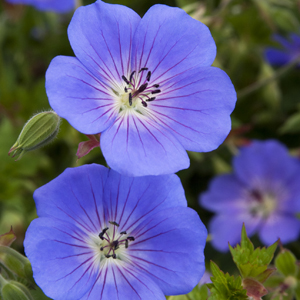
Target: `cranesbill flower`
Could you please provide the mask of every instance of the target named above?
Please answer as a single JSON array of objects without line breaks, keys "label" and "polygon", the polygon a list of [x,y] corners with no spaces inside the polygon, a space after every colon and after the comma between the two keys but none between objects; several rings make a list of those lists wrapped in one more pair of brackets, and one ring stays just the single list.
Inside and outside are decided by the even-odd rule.
[{"label": "cranesbill flower", "polygon": [[266,48],[265,53],[265,59],[271,64],[277,66],[281,66],[287,64],[291,62],[300,56],[300,36],[294,33],[291,33],[288,38],[278,35],[279,34],[274,35],[273,39],[280,44],[280,48],[270,47]]},{"label": "cranesbill flower", "polygon": [[209,190],[200,196],[200,204],[207,209],[216,213],[209,225],[209,231],[212,235],[212,245],[220,251],[228,251],[228,241],[233,246],[239,241],[241,228],[244,221],[249,236],[257,233],[263,243],[268,245],[280,238],[282,243],[286,243],[297,239],[300,231],[300,220],[296,218],[296,213],[300,211],[300,163],[294,158],[289,155],[287,149],[281,144],[274,140],[267,141],[253,141],[251,145],[240,149],[240,154],[233,159],[233,173],[219,176],[213,179],[210,185]]},{"label": "cranesbill flower", "polygon": [[76,57],[57,56],[51,63],[46,75],[46,89],[51,107],[61,116],[67,119],[74,128],[86,134],[101,134],[100,144],[104,157],[111,168],[123,174],[133,176],[170,174],[189,166],[189,159],[185,150],[196,151],[210,151],[220,146],[230,129],[230,116],[236,101],[236,93],[228,76],[221,70],[210,66],[214,60],[216,53],[215,43],[207,27],[192,18],[181,9],[162,5],[153,5],[142,19],[132,10],[124,6],[107,4],[99,0],[96,3],[77,9],[69,26],[68,31],[70,42]]},{"label": "cranesbill flower", "polygon": [[46,295],[56,300],[81,300],[88,299],[135,300],[140,299],[147,300],[165,300],[165,295],[187,293],[197,284],[204,272],[204,257],[203,253],[207,232],[197,213],[188,207],[179,178],[175,175],[151,177],[126,177],[99,165],[88,165],[77,168],[68,169],[55,179],[37,190],[34,194],[39,218],[34,220],[30,225],[25,238],[25,252],[31,262],[35,279]]},{"label": "cranesbill flower", "polygon": [[5,0],[8,2],[14,4],[20,4],[31,5],[35,7],[37,9],[43,11],[52,11],[60,13],[63,13],[68,12],[74,9],[75,9],[75,0]]}]

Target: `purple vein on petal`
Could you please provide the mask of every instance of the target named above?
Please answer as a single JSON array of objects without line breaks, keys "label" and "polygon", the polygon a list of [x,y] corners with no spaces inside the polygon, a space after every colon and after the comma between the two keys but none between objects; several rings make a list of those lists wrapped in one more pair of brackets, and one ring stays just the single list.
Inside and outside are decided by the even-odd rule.
[{"label": "purple vein on petal", "polygon": [[100,277],[102,273],[102,272],[103,268],[102,271],[101,269],[96,279],[89,292],[88,295],[87,299],[89,299],[92,292],[94,288]]},{"label": "purple vein on petal", "polygon": [[74,239],[79,241],[83,243],[84,243],[86,242],[82,239],[72,235],[72,234],[69,233],[64,231],[64,230],[61,229],[56,227],[52,227],[59,231],[69,236]]},{"label": "purple vein on petal", "polygon": [[[74,270],[64,276],[54,281],[56,282],[61,280],[71,275],[72,274],[81,267],[91,260],[93,257],[89,257],[88,259],[83,262],[74,269],[72,269]],[[89,268],[91,265],[90,263]]]},{"label": "purple vein on petal", "polygon": [[138,200],[135,206],[131,212],[130,213],[125,222],[122,226],[122,230],[126,225],[128,221],[129,221],[131,216],[137,207],[140,201],[144,196],[145,194],[148,190],[150,186],[150,183],[147,188],[145,190],[141,196]]},{"label": "purple vein on petal", "polygon": [[[113,104],[111,103],[107,104],[104,104],[93,108],[82,112],[81,114],[83,115],[84,114],[92,111],[97,110],[100,108],[106,107],[109,106],[113,106]],[[109,111],[108,109],[107,111]]]},{"label": "purple vein on petal", "polygon": [[117,294],[117,299],[119,300],[119,296],[118,287],[116,281],[115,272],[113,267],[110,268],[112,268],[112,272],[114,280],[115,287]]},{"label": "purple vein on petal", "polygon": [[86,246],[79,245],[75,244],[67,243],[62,241],[56,240],[50,240],[52,241],[66,245],[74,247],[82,248],[86,249],[90,249],[90,247]]},{"label": "purple vein on petal", "polygon": [[134,178],[132,178],[131,184],[130,184],[128,192],[126,198],[125,203],[124,203],[120,218],[119,217],[118,224],[120,224],[122,223],[122,220],[125,210],[129,197],[129,196],[131,192],[132,186],[134,182]]},{"label": "purple vein on petal", "polygon": [[[162,204],[164,203],[167,198],[167,196],[165,199],[158,204],[153,208],[144,214],[139,218],[132,223],[132,224],[128,226],[128,229],[135,225],[138,222],[143,218],[156,209]],[[139,231],[138,231],[134,234],[138,234]]]},{"label": "purple vein on petal", "polygon": [[[122,272],[118,266],[116,266],[118,270],[122,276],[131,288],[137,295],[140,299],[142,299],[138,293],[130,283],[127,279],[126,277]],[[126,268],[123,269],[128,270]]]},{"label": "purple vein on petal", "polygon": [[154,263],[145,259],[138,257],[137,257],[133,255],[131,255],[131,257],[144,262],[154,266],[157,266],[158,267],[174,273],[176,273],[176,271],[170,269]]},{"label": "purple vein on petal", "polygon": [[162,220],[158,223],[149,228],[142,233],[140,234],[135,234],[135,237],[136,239],[139,238],[148,232],[155,228],[159,225],[166,221],[167,220],[171,219],[169,217],[167,218]]},{"label": "purple vein on petal", "polygon": [[115,212],[114,221],[118,220],[117,219],[117,210],[119,205],[117,204],[119,203],[120,189],[121,180],[119,178],[119,181],[117,191],[116,199]]},{"label": "purple vein on petal", "polygon": [[[90,77],[94,80],[100,85],[104,88],[106,89],[110,87],[106,84],[107,83],[101,81],[96,77],[92,75],[92,74],[88,72],[82,67],[77,65],[77,64],[72,63],[70,64],[74,65],[83,71],[86,75]],[[111,94],[105,93],[107,92],[102,91],[104,94],[109,95]],[[105,79],[109,81],[105,76],[103,76]]]},{"label": "purple vein on petal", "polygon": [[103,286],[102,287],[100,300],[102,300],[104,290],[106,282],[108,270],[108,265],[107,268],[106,267],[104,277]]},{"label": "purple vein on petal", "polygon": [[[56,207],[69,217],[78,224],[82,227],[87,231],[92,231],[91,228],[89,228],[88,224],[87,224],[81,219],[79,217],[75,218],[73,217],[61,208],[55,204]],[[83,224],[78,221],[77,218],[80,219],[81,222],[83,222]]]},{"label": "purple vein on petal", "polygon": [[120,60],[121,62],[122,74],[126,74],[124,72],[123,60],[122,53],[122,45],[120,35],[120,25],[115,15],[114,16],[118,29],[118,36],[119,50]]},{"label": "purple vein on petal", "polygon": [[[102,228],[102,223],[100,219],[99,213],[96,201],[96,199],[93,187],[91,181],[89,174],[87,172],[87,176],[89,181],[92,194],[95,208],[96,213],[98,221],[99,227]],[[103,187],[103,182],[102,185]],[[102,179],[102,176],[101,177]]]},{"label": "purple vein on petal", "polygon": [[77,201],[80,207],[89,220],[90,222],[93,226],[96,231],[97,229],[97,228],[93,221],[92,220],[89,215],[86,211],[84,207],[83,207],[78,199],[75,194],[72,187],[71,186],[71,190],[73,195]]},{"label": "purple vein on petal", "polygon": [[117,134],[119,131],[120,127],[122,124],[124,120],[125,119],[119,116],[115,121],[114,124],[118,123],[116,122],[120,120],[120,124],[119,124],[117,129],[114,135],[111,143],[111,148],[113,144]]},{"label": "purple vein on petal", "polygon": [[[78,284],[78,283],[84,276],[89,270],[92,266],[92,265],[91,263],[88,267],[80,277],[74,284],[71,288],[71,289],[75,288],[73,287]],[[89,278],[90,280],[90,275]]]},{"label": "purple vein on petal", "polygon": [[[96,121],[111,111],[111,108],[110,108],[104,112],[99,116],[90,123],[92,123],[96,122]],[[109,120],[109,118],[110,118],[112,114],[111,114],[108,119],[105,121]],[[112,113],[114,113],[113,111]]]},{"label": "purple vein on petal", "polygon": [[[166,154],[167,152],[164,147],[159,141],[156,137],[144,123],[139,119],[138,120],[149,133],[156,141],[163,149],[165,152]],[[154,124],[149,123],[151,122],[146,121],[151,127],[151,124],[154,128],[155,127]],[[156,129],[158,130],[157,127]]]},{"label": "purple vein on petal", "polygon": [[52,260],[59,259],[65,259],[69,258],[83,256],[81,255],[93,254],[93,252],[91,251],[87,252],[85,252],[77,254],[70,255],[62,257],[57,257]]},{"label": "purple vein on petal", "polygon": [[178,65],[186,59],[198,46],[195,46],[197,47],[193,47],[195,48],[190,52],[181,60],[171,67],[164,72],[154,79],[153,80],[154,82],[158,81],[158,79],[165,75],[167,73]]},{"label": "purple vein on petal", "polygon": [[162,232],[158,234],[145,239],[140,241],[135,242],[134,245],[136,245],[142,243],[146,241],[157,237],[161,235],[166,234],[175,230],[177,229],[171,229],[171,230],[164,232]]},{"label": "purple vein on petal", "polygon": [[104,36],[103,31],[101,31],[101,34],[102,36],[108,51],[112,60],[116,71],[119,77],[117,78],[119,79],[121,78],[121,74],[120,76],[119,71],[117,67],[113,56],[109,47],[108,46],[107,42]]},{"label": "purple vein on petal", "polygon": [[138,128],[134,117],[132,117],[133,122],[135,126],[137,134],[138,134],[139,138],[140,141],[144,152],[145,157],[147,157],[147,153],[143,142],[141,137],[140,132]]}]

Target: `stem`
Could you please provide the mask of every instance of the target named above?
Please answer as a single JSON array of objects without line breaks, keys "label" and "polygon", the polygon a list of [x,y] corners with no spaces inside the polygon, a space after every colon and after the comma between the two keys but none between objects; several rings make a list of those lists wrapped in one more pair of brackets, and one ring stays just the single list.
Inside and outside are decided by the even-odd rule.
[{"label": "stem", "polygon": [[294,67],[300,62],[300,55],[299,55],[288,64],[281,68],[275,73],[270,77],[256,82],[241,90],[237,92],[237,98],[239,99],[245,97],[254,92],[265,86],[273,81],[277,79],[289,71]]}]

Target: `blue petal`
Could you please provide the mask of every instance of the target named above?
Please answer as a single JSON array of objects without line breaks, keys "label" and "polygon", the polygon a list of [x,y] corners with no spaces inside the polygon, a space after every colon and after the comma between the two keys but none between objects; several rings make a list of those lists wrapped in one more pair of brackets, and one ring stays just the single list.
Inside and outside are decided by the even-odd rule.
[{"label": "blue petal", "polygon": [[133,230],[131,235],[135,237],[135,241],[129,244],[129,254],[135,267],[146,273],[162,290],[167,295],[185,294],[191,291],[201,278],[205,270],[204,257],[203,253],[207,234],[206,228],[202,223],[197,213],[189,208],[183,208],[177,207],[161,211],[146,220]]},{"label": "blue petal", "polygon": [[300,220],[299,220],[291,214],[285,214],[275,213],[271,215],[266,219],[259,232],[259,236],[264,244],[269,245],[275,242],[280,238],[281,242],[285,244],[286,243],[294,241],[298,239],[300,231]]},{"label": "blue petal", "polygon": [[165,297],[159,288],[149,277],[142,273],[133,268],[135,267],[128,264],[119,263],[117,264],[108,262],[98,275],[97,280],[89,292],[81,299],[84,300],[91,300],[95,299],[104,300],[110,299],[121,300],[165,300]]},{"label": "blue petal", "polygon": [[46,87],[47,93],[51,107],[62,117],[67,119],[72,126],[81,132],[88,134],[96,134],[101,132],[112,124],[118,113],[114,107],[115,101],[113,92],[102,82],[88,71],[77,58],[58,56],[52,60],[46,74]]},{"label": "blue petal", "polygon": [[158,4],[151,7],[142,19],[134,35],[133,48],[133,55],[132,66],[133,70],[138,70],[143,67],[148,67],[152,73],[153,81],[164,79],[196,66],[210,66],[214,60],[216,53],[216,46],[208,28],[200,22],[192,18],[181,9]]},{"label": "blue petal", "polygon": [[189,159],[186,152],[178,141],[168,132],[158,124],[149,118],[134,112],[130,113],[118,117],[112,127],[102,133],[100,143],[103,154],[109,166],[113,169],[125,175],[132,176],[154,175],[169,174],[174,173],[182,169],[188,168],[189,164]]},{"label": "blue petal", "polygon": [[68,35],[73,50],[76,56],[81,62],[85,66],[98,78],[100,77],[108,83],[116,82],[117,85],[122,83],[121,75],[128,76],[130,71],[130,65],[132,42],[132,38],[136,28],[141,18],[133,11],[125,6],[108,4],[98,0],[96,3],[83,7],[77,9],[68,28]]},{"label": "blue petal", "polygon": [[152,110],[157,121],[177,138],[181,143],[185,149],[192,151],[211,151],[217,148],[224,140],[228,134],[231,128],[230,114],[234,108],[236,101],[236,93],[232,84],[226,73],[219,69],[211,67],[200,67],[187,71],[164,83],[160,88],[162,92],[156,97],[155,101],[149,102],[149,110]]},{"label": "blue petal", "polygon": [[296,173],[298,169],[298,165],[295,163],[294,159],[289,156],[287,148],[285,146],[274,140],[270,140],[266,141],[253,141],[251,145],[241,148],[240,154],[234,158],[233,163],[236,175],[244,183],[249,186],[256,186],[259,182],[263,187],[266,182],[267,183],[276,185],[279,182],[288,182]]},{"label": "blue petal", "polygon": [[33,221],[30,225],[27,231],[24,243],[26,254],[32,265],[35,280],[38,285],[42,288],[46,295],[57,300],[70,300],[79,299],[90,289],[94,282],[97,274],[93,266],[93,254],[84,239],[86,234],[78,228],[68,223],[60,221],[54,218],[40,218]]},{"label": "blue petal", "polygon": [[269,64],[277,66],[281,66],[289,63],[293,58],[291,55],[292,54],[287,53],[286,50],[282,50],[270,47],[266,49],[264,54],[266,60]]},{"label": "blue petal", "polygon": [[220,213],[225,212],[230,212],[234,213],[243,208],[247,208],[248,204],[245,197],[246,186],[237,179],[235,175],[231,174],[227,175],[216,176],[211,182],[208,191],[199,196],[199,202],[201,206],[211,211]]},{"label": "blue petal", "polygon": [[222,252],[229,251],[228,243],[233,246],[240,242],[241,236],[242,226],[244,222],[248,236],[252,236],[259,227],[261,223],[261,219],[253,217],[249,213],[245,212],[244,213],[234,214],[223,214],[217,215],[213,217],[209,224],[209,232],[211,235],[212,240],[211,242],[214,247],[218,250]]},{"label": "blue petal", "polygon": [[37,214],[41,217],[50,217],[73,224],[79,228],[86,232],[92,232],[97,234],[103,226],[103,192],[106,179],[108,175],[108,169],[99,165],[86,165],[77,168],[67,169],[60,175],[49,183],[36,190],[34,194],[37,210]]},{"label": "blue petal", "polygon": [[187,203],[180,180],[176,175],[137,177],[128,177],[122,176],[115,171],[111,170],[105,186],[105,195],[104,199],[105,203],[105,210],[106,220],[110,221],[114,221],[120,224],[120,231],[125,231],[129,234],[142,222],[147,218],[160,211],[173,207],[186,207]]}]

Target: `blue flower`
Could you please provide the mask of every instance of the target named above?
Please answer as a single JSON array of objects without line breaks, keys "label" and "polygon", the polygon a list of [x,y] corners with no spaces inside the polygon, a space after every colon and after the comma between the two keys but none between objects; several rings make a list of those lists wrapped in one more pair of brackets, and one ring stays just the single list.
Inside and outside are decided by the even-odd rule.
[{"label": "blue flower", "polygon": [[300,231],[300,220],[296,218],[296,213],[300,211],[300,163],[294,158],[289,155],[287,149],[281,144],[275,140],[263,141],[253,141],[251,145],[246,147],[241,148],[240,154],[233,159],[233,173],[219,176],[213,179],[210,185],[209,190],[200,196],[200,204],[207,209],[216,213],[209,225],[209,231],[212,235],[212,245],[220,251],[228,251],[228,242],[234,246],[240,239],[240,232],[244,221],[249,236],[257,233],[263,243],[268,245],[280,238],[282,243],[286,243],[297,239]]},{"label": "blue flower", "polygon": [[283,37],[279,35],[274,35],[274,40],[278,42],[281,46],[281,48],[268,47],[265,51],[265,58],[271,65],[280,66],[287,64],[291,62],[300,56],[300,36],[294,33],[290,34],[288,39]]},{"label": "blue flower", "polygon": [[78,168],[68,169],[55,179],[37,190],[34,194],[39,218],[34,220],[29,227],[24,243],[26,254],[31,262],[35,279],[46,295],[56,300],[98,299],[127,300],[165,300],[164,295],[187,293],[198,283],[205,270],[203,253],[207,232],[198,215],[194,210],[188,208],[179,178],[175,175],[129,178],[99,165],[87,165]]},{"label": "blue flower", "polygon": [[5,0],[8,2],[14,4],[20,4],[31,5],[35,7],[37,9],[43,11],[53,11],[59,13],[65,13],[75,9],[75,0]]},{"label": "blue flower", "polygon": [[196,151],[210,151],[218,147],[226,137],[231,127],[230,116],[236,101],[236,94],[230,79],[222,70],[210,66],[214,60],[216,53],[215,43],[207,27],[192,18],[181,9],[162,5],[156,5],[150,8],[142,19],[132,10],[124,6],[108,4],[98,0],[96,3],[77,9],[68,29],[68,36],[76,57],[57,56],[51,63],[46,75],[46,89],[51,107],[62,117],[67,119],[74,128],[85,134],[101,134],[100,144],[104,157],[111,168],[125,175],[135,176],[170,174],[189,167],[189,159],[185,150]]}]

